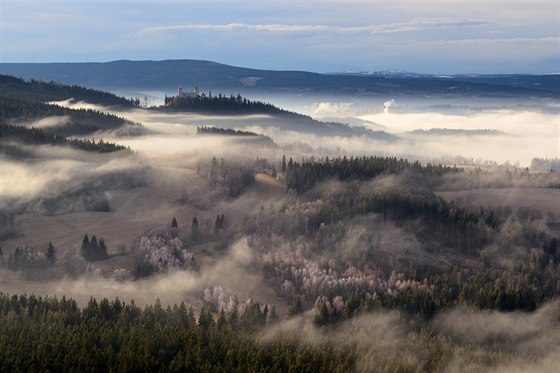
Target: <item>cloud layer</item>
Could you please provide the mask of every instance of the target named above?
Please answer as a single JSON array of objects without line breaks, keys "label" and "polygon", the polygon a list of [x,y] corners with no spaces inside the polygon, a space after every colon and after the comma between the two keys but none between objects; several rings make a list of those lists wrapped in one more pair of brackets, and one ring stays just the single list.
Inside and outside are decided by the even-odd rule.
[{"label": "cloud layer", "polygon": [[191,30],[232,31],[240,30],[255,31],[263,31],[283,33],[323,32],[364,33],[376,34],[379,33],[387,33],[410,32],[437,28],[475,26],[487,24],[490,23],[484,20],[468,19],[416,19],[408,22],[374,25],[352,26],[320,25],[316,25],[310,24],[306,25],[288,24],[252,24],[240,23],[218,24],[188,24],[152,27],[146,28],[140,31],[141,34],[156,32],[182,31]]}]

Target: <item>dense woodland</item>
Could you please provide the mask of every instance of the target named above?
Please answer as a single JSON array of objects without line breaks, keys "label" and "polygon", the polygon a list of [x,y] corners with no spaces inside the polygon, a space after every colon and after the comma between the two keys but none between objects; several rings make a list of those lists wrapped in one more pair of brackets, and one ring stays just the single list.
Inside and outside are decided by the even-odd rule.
[{"label": "dense woodland", "polygon": [[0,125],[0,140],[4,141],[13,140],[19,141],[31,145],[65,145],[82,150],[94,152],[105,153],[125,150],[131,152],[130,148],[115,143],[105,142],[101,139],[96,142],[94,139],[90,140],[85,140],[66,137],[46,132],[40,129],[21,126],[5,125]]},{"label": "dense woodland", "polygon": [[45,298],[33,296],[11,296],[0,293],[0,358],[3,370],[15,372],[22,371],[132,371],[136,372],[173,371],[196,371],[205,372],[228,371],[299,371],[303,372],[330,371],[349,371],[353,369],[356,356],[349,347],[324,345],[319,348],[302,345],[296,338],[288,336],[262,344],[254,339],[251,332],[267,324],[277,323],[274,309],[261,311],[261,307],[256,303],[244,304],[244,311],[213,315],[208,308],[203,308],[198,315],[184,304],[164,308],[158,303],[143,309],[132,303],[103,299],[99,301],[93,299],[81,310],[72,299]]},{"label": "dense woodland", "polygon": [[302,115],[281,109],[269,103],[265,103],[260,101],[252,101],[239,95],[235,96],[234,95],[228,96],[220,94],[213,96],[210,92],[208,96],[184,97],[165,97],[165,105],[166,109],[177,111],[190,111],[204,113],[213,113],[217,114],[221,113],[247,115],[248,114],[276,114],[302,116]]},{"label": "dense woodland", "polygon": [[550,158],[552,159],[544,158],[533,158],[531,162],[530,170],[535,171],[547,172],[552,170],[560,173],[560,158]]},{"label": "dense woodland", "polygon": [[0,96],[30,100],[43,102],[52,101],[60,101],[72,98],[78,101],[88,101],[86,102],[102,105],[118,105],[126,107],[130,107],[139,106],[139,100],[130,100],[107,92],[83,87],[76,85],[67,85],[54,82],[47,82],[35,80],[26,81],[22,79],[7,75],[0,75]]},{"label": "dense woodland", "polygon": [[110,114],[103,113],[92,109],[80,109],[76,110],[25,99],[0,96],[0,116],[1,120],[0,125],[11,124],[24,124],[42,119],[48,117],[53,120],[59,120],[59,124],[49,126],[46,130],[64,136],[89,134],[99,130],[107,130],[116,129],[126,125],[140,126],[138,123],[134,123],[123,118]]},{"label": "dense woodland", "polygon": [[213,126],[202,126],[197,128],[196,135],[210,135],[233,136],[243,138],[252,138],[256,139],[260,143],[272,145],[274,144],[273,140],[268,136],[249,131],[222,128]]},{"label": "dense woodland", "polygon": [[290,158],[287,162],[284,155],[281,164],[281,170],[285,175],[285,181],[289,188],[301,193],[310,189],[319,182],[331,178],[336,178],[342,181],[347,180],[362,180],[371,179],[382,174],[398,174],[406,171],[422,175],[432,175],[439,176],[445,174],[462,172],[461,168],[429,164],[423,167],[418,161],[412,162],[405,159],[398,159],[395,157],[376,157],[372,156],[368,157],[339,157],[330,159],[327,157],[317,160],[313,158],[302,160],[301,162],[295,161]]},{"label": "dense woodland", "polygon": [[209,163],[203,161],[197,165],[197,173],[201,176],[208,180],[210,186],[215,190],[221,190],[223,194],[232,197],[236,197],[247,187],[251,185],[255,182],[255,170],[254,165],[250,162],[243,163],[233,162],[228,162],[221,158],[219,162],[214,156]]}]

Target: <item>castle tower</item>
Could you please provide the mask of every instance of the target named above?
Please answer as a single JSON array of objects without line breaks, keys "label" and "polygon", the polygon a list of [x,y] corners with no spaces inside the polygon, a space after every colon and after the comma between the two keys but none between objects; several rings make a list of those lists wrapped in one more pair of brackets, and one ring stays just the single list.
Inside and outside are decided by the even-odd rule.
[{"label": "castle tower", "polygon": [[183,95],[183,87],[184,86],[180,85],[178,87],[178,97],[182,97]]},{"label": "castle tower", "polygon": [[198,86],[195,86],[194,92],[196,96],[199,96],[200,94],[200,90]]}]

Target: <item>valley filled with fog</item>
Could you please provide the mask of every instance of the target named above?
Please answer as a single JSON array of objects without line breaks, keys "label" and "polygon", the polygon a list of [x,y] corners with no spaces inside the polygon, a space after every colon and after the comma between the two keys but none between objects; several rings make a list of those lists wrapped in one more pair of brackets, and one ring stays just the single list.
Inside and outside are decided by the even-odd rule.
[{"label": "valley filled with fog", "polygon": [[465,0],[333,1],[22,1],[0,1],[0,372],[81,372],[436,373],[559,373],[560,369],[560,11],[559,0],[474,2]]},{"label": "valley filled with fog", "polygon": [[[119,144],[125,150],[93,152],[69,145],[40,144],[2,135],[0,178],[0,293],[75,299],[79,307],[91,307],[92,298],[133,302],[143,308],[157,303],[164,309],[183,302],[196,313],[237,326],[259,347],[287,338],[311,349],[351,350],[349,365],[357,371],[379,370],[512,371],[550,371],[560,358],[560,248],[559,106],[556,100],[516,100],[421,98],[385,98],[319,97],[265,96],[251,98],[271,103],[295,114],[213,114],[104,104],[71,99],[49,101],[72,111],[38,118],[12,117],[6,125],[39,129],[95,144]],[[96,111],[122,120],[122,125],[80,133],[73,130],[74,111]]]}]

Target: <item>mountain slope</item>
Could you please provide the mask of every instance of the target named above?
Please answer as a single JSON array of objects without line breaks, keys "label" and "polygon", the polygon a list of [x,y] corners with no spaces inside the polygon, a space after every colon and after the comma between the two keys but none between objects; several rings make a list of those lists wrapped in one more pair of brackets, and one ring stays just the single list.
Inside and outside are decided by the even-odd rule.
[{"label": "mountain slope", "polygon": [[417,77],[343,74],[322,74],[298,71],[275,71],[251,69],[231,66],[208,61],[191,60],[137,61],[122,60],[103,63],[4,63],[0,65],[1,72],[23,77],[57,81],[68,84],[78,84],[96,88],[109,89],[144,89],[173,90],[181,83],[186,87],[198,85],[205,90],[223,90],[227,93],[262,91],[277,93],[301,94],[305,93],[371,96],[383,94],[392,96],[407,95],[442,95],[459,97],[463,96],[540,97],[557,98],[557,93],[549,90],[557,76],[541,76],[548,83],[537,85],[510,85],[508,79],[484,81],[483,76],[465,78],[460,80],[431,76],[421,76]]},{"label": "mountain slope", "polygon": [[[86,135],[101,130],[113,130],[122,128],[126,126],[130,126],[137,130],[141,129],[139,125],[123,118],[110,114],[102,113],[98,111],[81,109],[77,110],[71,109],[27,99],[0,96],[0,126],[7,125],[27,125],[41,126],[48,132],[61,136]],[[43,119],[48,119],[49,123],[39,123]]]},{"label": "mountain slope", "polygon": [[[125,98],[117,96],[111,93],[101,91],[74,85],[73,86],[58,83],[33,80],[28,81],[7,75],[0,75],[0,95],[5,97],[18,98],[43,102],[48,101],[58,101],[73,98],[76,100],[102,105],[119,105],[127,107],[133,106],[134,102]],[[30,79],[36,79],[38,76],[34,76]]]}]

